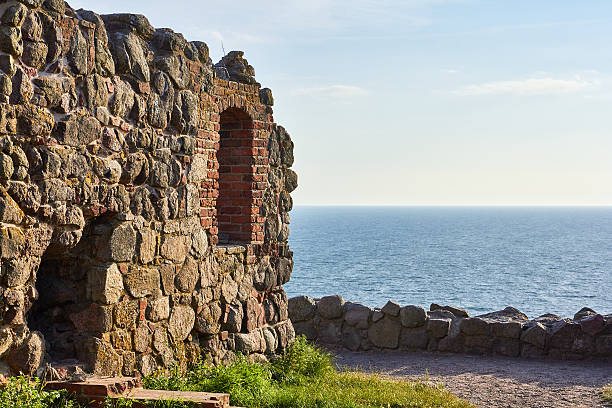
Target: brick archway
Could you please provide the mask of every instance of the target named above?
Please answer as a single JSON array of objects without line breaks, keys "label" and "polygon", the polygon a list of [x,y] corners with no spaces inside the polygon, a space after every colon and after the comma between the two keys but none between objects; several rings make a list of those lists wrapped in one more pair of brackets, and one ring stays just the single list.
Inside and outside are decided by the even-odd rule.
[{"label": "brick archway", "polygon": [[238,108],[228,108],[220,114],[220,139],[217,157],[219,165],[218,196],[216,206],[217,214],[218,236],[220,243],[229,243],[246,244],[254,241],[254,225],[257,221],[257,208],[254,203],[255,161],[257,150],[252,147],[256,132],[253,120],[245,111]]}]

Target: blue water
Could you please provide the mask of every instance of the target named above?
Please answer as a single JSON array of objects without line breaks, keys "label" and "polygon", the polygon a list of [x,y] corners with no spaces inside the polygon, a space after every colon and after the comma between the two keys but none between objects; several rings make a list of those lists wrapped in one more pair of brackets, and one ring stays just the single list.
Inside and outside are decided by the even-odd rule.
[{"label": "blue water", "polygon": [[389,298],[404,304],[428,305],[433,302],[463,307],[475,315],[514,306],[533,318],[545,313],[554,313],[569,318],[585,305],[601,313],[612,313],[612,207],[589,208],[549,207],[295,207],[291,214],[290,246],[294,253],[295,265],[291,280],[285,287],[289,297],[301,294],[317,297],[339,293],[348,301],[358,301],[371,307],[381,307]]}]

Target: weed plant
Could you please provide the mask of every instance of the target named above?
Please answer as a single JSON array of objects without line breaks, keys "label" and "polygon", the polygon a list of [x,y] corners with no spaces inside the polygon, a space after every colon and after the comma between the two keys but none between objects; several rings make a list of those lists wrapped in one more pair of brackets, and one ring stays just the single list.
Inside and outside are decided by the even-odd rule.
[{"label": "weed plant", "polygon": [[157,389],[216,392],[230,393],[231,405],[256,408],[376,408],[437,407],[464,408],[472,405],[453,396],[439,387],[433,387],[419,383],[384,379],[377,375],[346,371],[338,372],[334,367],[331,355],[308,343],[304,337],[298,337],[284,353],[266,364],[251,362],[244,356],[238,355],[235,361],[227,365],[212,366],[199,362],[185,373],[175,368],[167,372],[158,372],[144,379],[145,388]]},{"label": "weed plant", "polygon": [[43,385],[38,378],[31,378],[23,376],[9,378],[7,383],[0,387],[0,408],[78,408],[82,406],[66,391],[47,391],[43,390]]}]

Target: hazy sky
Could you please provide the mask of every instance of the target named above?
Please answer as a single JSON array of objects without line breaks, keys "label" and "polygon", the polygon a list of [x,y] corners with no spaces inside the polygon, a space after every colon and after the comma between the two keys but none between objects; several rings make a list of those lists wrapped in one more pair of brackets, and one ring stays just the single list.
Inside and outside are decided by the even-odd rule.
[{"label": "hazy sky", "polygon": [[295,204],[492,205],[612,205],[612,3],[608,0],[498,0],[275,0],[216,2],[189,0],[158,1],[154,0],[71,0],[69,4],[102,13],[132,12],[146,15],[155,27],[171,27],[191,40],[207,41],[215,63],[221,56],[221,40],[226,50],[241,49],[255,69],[257,80],[274,91],[276,121],[286,127],[293,136],[300,187],[293,193]]}]

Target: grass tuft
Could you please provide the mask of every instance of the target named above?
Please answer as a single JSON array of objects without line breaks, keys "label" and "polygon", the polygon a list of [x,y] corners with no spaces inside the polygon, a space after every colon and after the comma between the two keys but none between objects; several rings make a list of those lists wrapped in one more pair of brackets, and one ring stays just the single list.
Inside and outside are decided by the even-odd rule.
[{"label": "grass tuft", "polygon": [[287,349],[284,354],[273,360],[271,364],[272,378],[279,383],[298,385],[308,381],[313,378],[319,378],[324,377],[334,372],[333,361],[331,355],[308,343],[305,337],[299,336]]},{"label": "grass tuft", "polygon": [[604,403],[608,406],[612,407],[612,384],[609,384],[602,389],[601,394],[601,398]]},{"label": "grass tuft", "polygon": [[159,372],[145,379],[144,383],[146,388],[194,391],[221,392],[230,393],[231,405],[258,408],[375,408],[438,407],[464,408],[473,406],[461,400],[439,387],[432,387],[427,384],[381,378],[374,374],[346,371],[338,372],[334,369],[332,356],[309,343],[301,336],[283,354],[267,364],[249,362],[246,357],[239,355],[237,360],[228,365],[215,367],[199,362],[184,374],[175,369],[165,373]]},{"label": "grass tuft", "polygon": [[43,385],[38,378],[32,378],[23,376],[8,378],[7,383],[0,386],[0,408],[77,408],[81,406],[67,391],[43,391]]},{"label": "grass tuft", "polygon": [[244,356],[238,354],[236,360],[230,364],[213,366],[200,361],[195,363],[186,373],[182,373],[178,368],[174,368],[168,372],[159,371],[143,380],[145,388],[155,389],[210,392],[229,393],[232,399],[232,404],[243,406],[260,406],[272,390],[271,371],[267,365],[251,362]]}]

